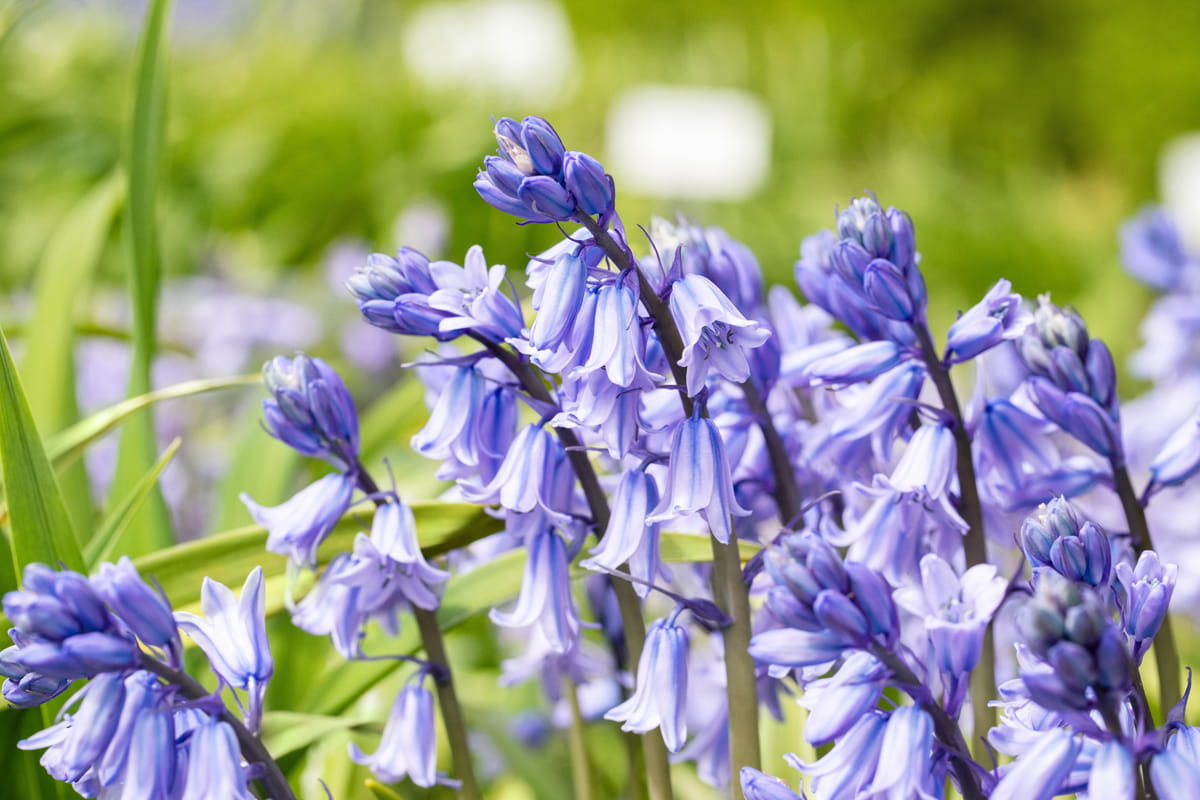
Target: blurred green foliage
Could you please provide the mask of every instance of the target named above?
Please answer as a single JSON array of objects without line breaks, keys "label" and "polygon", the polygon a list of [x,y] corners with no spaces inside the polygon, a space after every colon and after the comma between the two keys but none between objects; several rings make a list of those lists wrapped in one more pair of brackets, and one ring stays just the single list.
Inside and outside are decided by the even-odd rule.
[{"label": "blurred green foliage", "polygon": [[[480,203],[469,184],[482,155],[491,150],[489,115],[539,113],[552,118],[570,145],[604,157],[603,122],[612,98],[631,85],[646,83],[740,87],[761,97],[773,116],[773,168],[767,185],[747,203],[682,206],[699,221],[721,224],[751,245],[774,281],[787,281],[800,238],[832,221],[833,207],[868,187],[914,216],[937,317],[944,321],[1002,274],[1029,296],[1048,289],[1079,306],[1119,353],[1128,351],[1145,296],[1116,267],[1114,226],[1155,195],[1155,156],[1168,138],[1200,126],[1199,4],[1185,1],[1144,5],[1091,0],[849,3],[766,0],[736,4],[707,0],[674,5],[615,0],[601,7],[575,0],[566,3],[577,55],[564,91],[536,102],[487,86],[430,89],[404,68],[405,27],[424,4],[370,0],[233,2],[177,2],[170,59],[166,181],[160,205],[165,268],[168,274],[216,271],[263,292],[317,265],[331,243],[348,237],[390,251],[397,214],[418,200],[444,203],[452,224],[444,257],[460,258],[470,244],[483,241],[492,260],[514,264],[555,237],[556,231],[518,226]],[[0,5],[0,282],[7,292],[26,283],[55,223],[85,192],[119,164],[141,9],[136,2],[8,2]],[[677,209],[674,199],[620,195],[623,216],[632,224]],[[115,283],[122,276],[124,250],[112,246],[102,274]],[[462,37],[507,36],[518,50],[520,24],[507,30],[463,29]]]}]

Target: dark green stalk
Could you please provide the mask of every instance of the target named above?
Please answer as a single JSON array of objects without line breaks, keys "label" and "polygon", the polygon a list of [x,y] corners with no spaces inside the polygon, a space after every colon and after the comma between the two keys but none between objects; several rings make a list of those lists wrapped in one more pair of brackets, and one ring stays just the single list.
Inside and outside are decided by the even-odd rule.
[{"label": "dark green stalk", "polygon": [[[451,752],[454,777],[460,781],[459,797],[468,800],[478,800],[482,797],[473,767],[465,720],[453,681],[453,676],[436,612],[414,606],[413,611],[427,659],[440,668],[432,672],[438,697],[438,701]],[[357,466],[358,484],[363,493],[373,496],[376,506],[385,504],[386,500],[378,497],[379,488],[360,462]]]},{"label": "dark green stalk", "polygon": [[[1160,704],[1163,709],[1169,708],[1181,695],[1180,660],[1169,613],[1165,618],[1153,642],[1152,648],[1159,677],[1160,691]],[[1113,473],[1114,487],[1123,507],[1135,551],[1139,554],[1154,547],[1144,509],[1134,489],[1126,467],[1115,457],[1109,460]]]},{"label": "dark green stalk", "polygon": [[[610,514],[607,499],[591,461],[574,431],[566,428],[553,428],[564,448],[588,503],[597,539],[601,538],[608,525]],[[611,582],[618,601],[630,664],[635,669],[644,645],[645,629],[640,602],[631,584],[625,580],[617,579]],[[673,800],[674,796],[666,747],[660,736],[639,736],[626,734],[640,740],[651,800]],[[541,403],[555,405],[554,399],[546,386],[529,364],[510,351],[482,337],[474,337],[482,344],[513,373],[529,396]],[[638,765],[630,760],[631,774]]]},{"label": "dark green stalk", "polygon": [[[978,493],[970,440],[961,408],[947,368],[938,356],[928,326],[923,322],[912,326],[918,338],[923,360],[940,398],[945,413],[949,416],[956,447],[956,464],[960,493],[958,509],[968,528],[963,541],[964,553],[968,567],[989,562],[984,532],[982,508]],[[983,638],[983,647],[979,661],[970,678],[970,691],[973,726],[974,755],[982,759],[986,754],[985,734],[996,723],[995,710],[987,704],[995,697],[995,645],[992,626],[990,622]]]},{"label": "dark green stalk", "polygon": [[[742,766],[760,767],[761,755],[759,741],[757,689],[754,659],[747,653],[752,631],[748,590],[743,579],[736,535],[725,545],[710,536],[714,559],[714,577],[717,588],[717,602],[733,622],[723,630],[731,751],[732,774],[736,776]],[[641,302],[653,319],[654,327],[677,384],[686,386],[686,371],[679,364],[683,347],[681,338],[666,304],[657,295],[628,252],[614,241],[591,217],[581,213],[576,217],[589,231],[611,261],[621,269],[633,269],[638,276]],[[694,407],[692,399],[682,392],[679,396],[685,413],[690,416]],[[735,797],[742,796],[735,780]],[[759,424],[771,425],[768,415]],[[790,465],[783,474],[791,475]]]},{"label": "dark green stalk", "polygon": [[[278,765],[259,738],[246,727],[240,719],[223,707],[218,716],[220,721],[229,725],[233,730],[243,756],[248,764],[261,764],[265,774],[259,779],[267,795],[274,800],[297,800],[295,795]],[[181,690],[183,696],[191,700],[200,700],[211,697],[212,693],[187,673],[177,670],[145,653],[141,653],[140,667],[160,677]]]}]

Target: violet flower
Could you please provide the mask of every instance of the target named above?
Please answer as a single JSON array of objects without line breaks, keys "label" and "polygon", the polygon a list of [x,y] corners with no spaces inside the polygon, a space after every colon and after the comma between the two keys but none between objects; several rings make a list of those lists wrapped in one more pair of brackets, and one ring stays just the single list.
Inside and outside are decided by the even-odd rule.
[{"label": "violet flower", "polygon": [[744,316],[721,290],[708,279],[698,275],[687,275],[672,285],[669,303],[672,316],[681,335],[684,347],[679,364],[687,368],[687,394],[694,397],[703,387],[710,371],[738,384],[751,376],[747,352],[762,345],[771,334],[765,326]]},{"label": "violet flower", "polygon": [[687,736],[686,712],[687,694],[687,658],[688,636],[684,628],[675,624],[678,609],[668,617],[657,620],[648,629],[638,666],[634,693],[628,699],[605,714],[606,719],[622,722],[622,730],[643,734],[658,727],[669,752],[677,752],[682,748]]}]

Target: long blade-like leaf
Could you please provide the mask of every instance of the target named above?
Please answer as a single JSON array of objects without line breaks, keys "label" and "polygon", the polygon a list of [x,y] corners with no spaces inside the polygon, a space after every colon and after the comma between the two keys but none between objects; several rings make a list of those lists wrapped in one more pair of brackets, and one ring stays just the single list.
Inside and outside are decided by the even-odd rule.
[{"label": "long blade-like leaf", "polygon": [[109,558],[118,539],[132,517],[141,506],[157,482],[161,474],[178,450],[182,440],[177,437],[171,443],[135,488],[133,492],[112,510],[100,528],[84,547],[84,557],[89,570],[94,569],[98,563]]},{"label": "long blade-like leaf", "polygon": [[50,564],[62,563],[73,569],[82,569],[83,560],[56,478],[37,431],[4,335],[0,330],[0,420],[0,466],[6,491],[13,555],[18,572],[27,564],[35,561]]},{"label": "long blade-like leaf", "polygon": [[46,449],[56,469],[63,469],[79,458],[88,445],[116,428],[138,412],[160,402],[227,388],[257,384],[262,380],[258,374],[222,378],[187,381],[128,399],[97,412],[60,433],[47,438]]},{"label": "long blade-like leaf", "polygon": [[[166,85],[165,31],[169,0],[151,0],[140,45],[135,80],[135,94],[128,150],[129,197],[127,219],[131,254],[129,274],[133,317],[133,352],[129,388],[131,397],[151,390],[151,368],[156,345],[156,309],[160,277],[156,206],[165,127]],[[128,495],[154,461],[156,449],[152,414],[147,413],[123,428],[117,462],[109,497],[115,502]],[[117,546],[124,552],[139,555],[169,545],[173,540],[166,505],[156,490],[128,525]]]}]

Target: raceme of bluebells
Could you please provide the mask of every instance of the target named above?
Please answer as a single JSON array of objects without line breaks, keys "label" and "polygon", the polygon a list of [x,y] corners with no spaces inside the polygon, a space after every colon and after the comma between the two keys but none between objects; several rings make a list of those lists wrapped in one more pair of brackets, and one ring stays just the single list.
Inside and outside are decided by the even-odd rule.
[{"label": "raceme of bluebells", "polygon": [[[265,754],[241,749],[242,740],[256,736],[262,717],[262,700],[274,667],[265,631],[263,574],[258,567],[248,577],[239,598],[224,585],[205,579],[201,615],[173,611],[163,595],[144,581],[127,557],[115,564],[104,563],[93,577],[34,563],[25,567],[22,589],[7,593],[2,600],[14,644],[0,653],[4,697],[13,707],[35,707],[82,683],[50,727],[18,743],[22,749],[44,749],[41,763],[54,778],[69,783],[83,797],[144,798],[253,798],[250,781],[266,777]],[[183,671],[181,632],[198,643],[219,681],[218,691],[211,695]],[[225,689],[243,710],[241,720],[226,711]]]},{"label": "raceme of bluebells", "polygon": [[[373,254],[346,284],[369,325],[424,342],[412,369],[424,386],[431,417],[410,442],[451,486],[446,497],[487,507],[503,528],[434,564],[422,555],[411,508],[373,479],[360,459],[356,410],[344,383],[325,362],[301,354],[267,363],[264,415],[269,434],[334,469],[274,508],[242,498],[267,533],[267,550],[288,556],[292,575],[312,571],[312,588],[290,607],[293,621],[352,659],[397,655],[364,650],[369,622],[394,635],[407,615],[434,612],[447,582],[506,551],[525,553],[519,592],[488,615],[512,656],[501,665],[503,685],[539,681],[551,725],[619,723],[626,732],[661,737],[673,760],[694,761],[701,779],[753,798],[799,798],[796,772],[813,798],[942,797],[951,789],[966,798],[1189,797],[1200,784],[1200,732],[1184,723],[1185,695],[1148,699],[1141,671],[1163,638],[1173,594],[1200,591],[1200,581],[1178,569],[1194,535],[1181,512],[1161,532],[1155,506],[1194,501],[1200,462],[1200,350],[1177,345],[1165,356],[1153,344],[1169,332],[1200,331],[1200,266],[1163,215],[1143,216],[1122,233],[1130,269],[1165,294],[1151,314],[1140,374],[1161,384],[1122,413],[1112,355],[1077,313],[1043,297],[1029,304],[1001,279],[936,340],[912,219],[869,194],[837,213],[834,227],[803,240],[794,275],[805,304],[784,286],[767,290],[751,250],[719,229],[656,219],[632,242],[616,208],[615,183],[595,158],[567,148],[548,121],[531,117],[496,121],[497,155],[486,158],[474,184],[483,201],[525,223],[555,223],[564,238],[526,263],[523,295],[513,274],[474,245],[459,265],[403,247],[395,257]],[[136,639],[174,665],[175,633],[125,630],[119,598],[72,602],[67,615],[33,603],[50,579],[37,570],[26,578],[26,620],[4,662],[17,703],[55,695],[74,677],[102,677],[142,662],[112,643]],[[386,783],[453,784],[458,775],[438,771],[431,677],[443,690],[454,665],[422,661],[396,698],[374,755],[352,746],[349,755]],[[203,647],[226,685],[247,692],[250,730],[261,708],[264,656],[255,630],[232,622],[229,592],[206,585],[207,623],[182,614],[177,623]],[[741,714],[726,663],[752,658],[758,707],[779,717],[789,695],[807,711],[804,752],[760,763],[733,762]],[[665,563],[667,532],[755,551],[741,572],[750,612],[738,612],[711,563]],[[321,552],[334,526],[370,501],[376,510],[348,553]],[[647,630],[639,653],[632,651],[618,601],[620,581],[631,581]],[[193,747],[227,754],[227,741],[190,718]],[[115,690],[109,680],[86,695],[78,713],[90,713]],[[737,625],[746,630],[749,646],[727,646]],[[1171,409],[1155,427],[1155,400]]]}]

